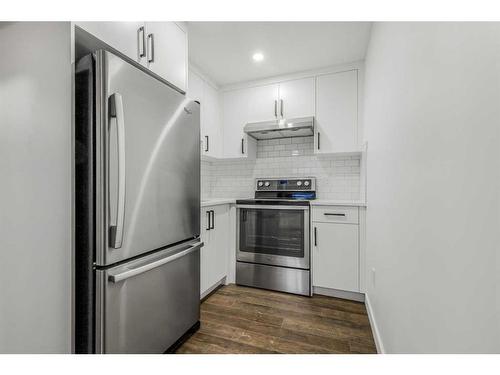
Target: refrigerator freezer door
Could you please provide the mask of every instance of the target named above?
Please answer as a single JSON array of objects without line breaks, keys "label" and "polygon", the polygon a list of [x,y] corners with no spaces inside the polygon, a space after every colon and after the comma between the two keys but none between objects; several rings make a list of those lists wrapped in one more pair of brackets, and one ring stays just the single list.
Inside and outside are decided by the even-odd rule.
[{"label": "refrigerator freezer door", "polygon": [[97,271],[97,312],[96,353],[162,353],[172,345],[199,320],[200,281],[199,276],[200,249],[203,244],[199,241],[173,247],[116,267]]},{"label": "refrigerator freezer door", "polygon": [[197,237],[199,233],[200,197],[200,136],[199,123],[200,109],[198,104],[131,64],[108,52],[98,51],[96,55],[96,208],[96,226],[97,232],[96,265],[108,265],[185,240]]}]

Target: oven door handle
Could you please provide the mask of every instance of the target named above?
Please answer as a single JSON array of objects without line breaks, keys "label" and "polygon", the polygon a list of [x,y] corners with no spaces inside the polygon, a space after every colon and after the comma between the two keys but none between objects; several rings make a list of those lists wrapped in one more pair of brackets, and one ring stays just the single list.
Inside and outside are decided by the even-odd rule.
[{"label": "oven door handle", "polygon": [[236,208],[243,209],[266,209],[293,210],[302,210],[306,211],[309,210],[310,206],[304,206],[284,205],[260,205],[256,204],[258,205],[236,205]]}]

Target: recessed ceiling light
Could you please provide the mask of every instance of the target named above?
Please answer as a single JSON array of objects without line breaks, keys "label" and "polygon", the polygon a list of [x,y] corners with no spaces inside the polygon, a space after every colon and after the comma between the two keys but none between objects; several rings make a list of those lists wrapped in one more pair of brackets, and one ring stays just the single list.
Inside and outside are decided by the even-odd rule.
[{"label": "recessed ceiling light", "polygon": [[260,62],[264,59],[264,55],[262,53],[258,52],[256,53],[254,53],[252,57],[255,62]]}]

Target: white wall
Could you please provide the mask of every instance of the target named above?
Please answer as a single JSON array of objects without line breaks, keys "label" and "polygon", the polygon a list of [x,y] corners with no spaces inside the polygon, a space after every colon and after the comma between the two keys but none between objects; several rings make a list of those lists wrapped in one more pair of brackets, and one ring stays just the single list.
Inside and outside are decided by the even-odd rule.
[{"label": "white wall", "polygon": [[[386,352],[500,352],[500,333],[498,261],[500,241],[499,211],[500,130],[500,24],[448,23],[378,23],[374,25],[366,61],[365,112],[366,136],[368,143],[367,277],[368,294]],[[371,282],[371,268],[376,268],[375,285]]]},{"label": "white wall", "polygon": [[71,62],[70,23],[0,23],[0,44],[2,51],[0,62],[0,284],[0,353],[63,353],[71,351],[71,185],[72,145],[71,106],[72,101],[71,80]]}]

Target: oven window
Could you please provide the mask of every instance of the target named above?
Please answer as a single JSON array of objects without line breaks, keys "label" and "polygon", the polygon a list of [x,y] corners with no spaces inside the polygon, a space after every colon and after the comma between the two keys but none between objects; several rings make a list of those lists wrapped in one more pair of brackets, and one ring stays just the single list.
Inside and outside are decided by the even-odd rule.
[{"label": "oven window", "polygon": [[304,234],[305,236],[304,214],[304,210],[291,210],[247,208],[240,209],[239,240],[239,250],[245,252],[303,258],[304,256]]}]

